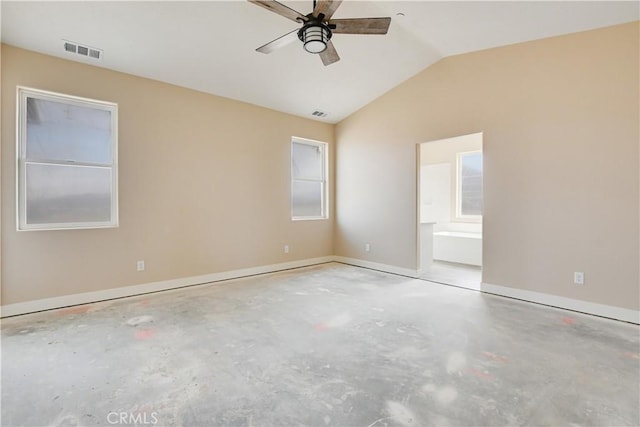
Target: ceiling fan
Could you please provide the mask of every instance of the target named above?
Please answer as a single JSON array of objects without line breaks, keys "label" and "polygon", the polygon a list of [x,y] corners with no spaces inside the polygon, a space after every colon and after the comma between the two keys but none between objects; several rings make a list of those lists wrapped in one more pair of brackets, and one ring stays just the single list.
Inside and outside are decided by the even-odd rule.
[{"label": "ceiling fan", "polygon": [[267,54],[297,39],[303,42],[304,49],[310,53],[318,54],[326,66],[341,60],[331,40],[333,34],[386,34],[391,21],[391,17],[340,19],[331,19],[343,0],[313,0],[313,13],[304,15],[275,0],[248,0],[248,1],[293,21],[303,24],[301,28],[292,31],[256,49],[256,51]]}]

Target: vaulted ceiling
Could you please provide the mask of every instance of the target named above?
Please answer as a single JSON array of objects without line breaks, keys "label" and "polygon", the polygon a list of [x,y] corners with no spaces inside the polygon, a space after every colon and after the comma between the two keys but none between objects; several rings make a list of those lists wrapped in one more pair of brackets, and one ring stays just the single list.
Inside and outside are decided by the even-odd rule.
[{"label": "vaulted ceiling", "polygon": [[[332,123],[338,122],[379,96],[444,57],[489,48],[639,20],[639,3],[634,1],[530,1],[491,2],[479,1],[343,1],[333,18],[390,16],[392,20],[388,35],[334,35],[333,42],[341,58],[339,62],[325,67],[317,56],[304,51],[298,41],[267,55],[254,51],[260,46],[296,28],[296,23],[243,0],[191,2],[186,1],[38,2],[8,1],[1,1],[2,39],[4,43],[55,56],[149,78],[310,118],[316,109],[328,113],[326,117],[317,119]],[[103,57],[100,61],[64,52],[63,39],[103,50]],[[281,1],[304,15],[312,11],[314,2],[309,1]]]}]

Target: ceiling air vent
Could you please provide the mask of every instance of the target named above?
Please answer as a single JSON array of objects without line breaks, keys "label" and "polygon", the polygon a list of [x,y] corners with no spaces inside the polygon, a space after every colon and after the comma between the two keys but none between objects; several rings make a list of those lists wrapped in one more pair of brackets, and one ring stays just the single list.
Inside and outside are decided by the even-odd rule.
[{"label": "ceiling air vent", "polygon": [[69,42],[66,42],[65,41],[64,46],[65,51],[73,53],[76,53],[77,49],[77,45]]},{"label": "ceiling air vent", "polygon": [[63,46],[65,51],[71,53],[86,57],[88,57],[99,60],[102,59],[103,51],[100,49],[90,47],[73,42],[63,40],[64,44]]},{"label": "ceiling air vent", "polygon": [[329,114],[328,113],[316,110],[312,114],[312,116],[319,117],[325,117]]}]

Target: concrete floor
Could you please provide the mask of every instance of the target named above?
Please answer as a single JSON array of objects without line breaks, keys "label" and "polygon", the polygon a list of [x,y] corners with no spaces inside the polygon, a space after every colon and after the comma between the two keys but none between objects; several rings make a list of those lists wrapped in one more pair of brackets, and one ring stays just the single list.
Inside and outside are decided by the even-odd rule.
[{"label": "concrete floor", "polygon": [[474,289],[479,289],[482,281],[482,268],[477,266],[434,260],[431,266],[419,276],[422,279],[440,283]]},{"label": "concrete floor", "polygon": [[2,426],[41,425],[291,426],[357,426],[584,425],[640,425],[640,342],[638,326],[334,263],[303,269],[168,292],[5,319],[2,324]]}]

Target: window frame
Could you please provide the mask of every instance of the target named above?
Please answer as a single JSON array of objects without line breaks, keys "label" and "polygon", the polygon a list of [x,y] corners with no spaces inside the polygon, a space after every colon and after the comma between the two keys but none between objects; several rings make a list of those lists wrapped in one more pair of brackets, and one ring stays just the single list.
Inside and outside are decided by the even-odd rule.
[{"label": "window frame", "polygon": [[456,153],[456,178],[455,182],[456,188],[456,219],[471,222],[481,222],[484,215],[472,215],[462,214],[462,158],[467,155],[476,154],[481,154],[483,162],[482,181],[484,178],[484,159],[482,150],[474,150],[470,151],[460,152]]},{"label": "window frame", "polygon": [[[115,228],[119,226],[118,191],[118,105],[114,103],[53,92],[21,86],[17,86],[16,119],[16,221],[17,231],[56,230],[106,228]],[[85,221],[46,223],[27,223],[27,164],[69,166],[109,169],[111,175],[110,210],[110,221]],[[44,158],[27,158],[27,101],[30,98],[87,108],[110,111],[110,134],[111,158],[109,163],[99,163],[84,161],[48,159]]]},{"label": "window frame", "polygon": [[[328,169],[329,157],[329,143],[304,138],[292,137],[290,147],[290,216],[292,221],[325,220],[329,218]],[[319,147],[322,151],[322,179],[298,179],[294,178],[293,159],[294,161],[294,144],[301,144]],[[317,182],[321,183],[321,216],[294,216],[294,197],[293,188],[295,182]]]}]

